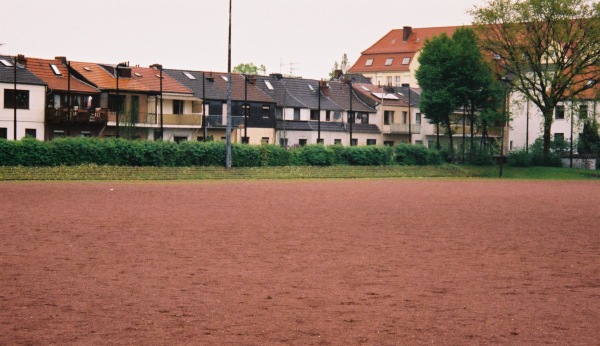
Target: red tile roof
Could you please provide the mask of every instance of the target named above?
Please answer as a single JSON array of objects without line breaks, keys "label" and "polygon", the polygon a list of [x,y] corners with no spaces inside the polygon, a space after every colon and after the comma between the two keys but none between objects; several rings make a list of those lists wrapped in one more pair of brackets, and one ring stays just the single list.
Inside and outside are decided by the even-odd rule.
[{"label": "red tile roof", "polygon": [[[406,27],[402,29],[396,29],[392,30],[373,45],[364,51],[361,56],[348,72],[353,73],[391,71],[409,71],[409,64],[403,64],[404,58],[410,58],[411,64],[415,54],[421,50],[426,40],[444,33],[451,36],[459,26],[452,26],[449,27],[414,28]],[[386,60],[393,57],[393,63],[390,65],[386,65]],[[371,65],[367,66],[366,64],[369,59],[373,59]],[[408,40],[404,40],[405,32],[408,36]]]},{"label": "red tile roof", "polygon": [[[116,90],[116,78],[112,71],[110,72],[100,64],[94,63],[70,61],[70,66],[80,74],[84,78],[89,81],[100,89],[107,90]],[[144,93],[151,92],[150,88],[133,78],[119,77],[119,89],[125,91],[143,92]],[[104,65],[113,69],[115,65]]]},{"label": "red tile roof", "polygon": [[[49,89],[56,91],[69,91],[69,83],[71,92],[80,93],[99,93],[100,91],[96,88],[78,79],[71,75],[69,80],[67,67],[58,59],[49,59],[27,58],[26,64],[28,69],[47,84]],[[51,65],[55,66],[60,74],[58,76],[53,70]]]},{"label": "red tile roof", "polygon": [[[132,72],[132,76],[131,78],[144,85],[149,90],[156,92],[160,92],[160,72],[154,68],[136,67],[131,67]],[[162,89],[164,93],[178,93],[193,94],[193,91],[183,85],[163,71],[162,78],[163,76],[163,82]]]}]

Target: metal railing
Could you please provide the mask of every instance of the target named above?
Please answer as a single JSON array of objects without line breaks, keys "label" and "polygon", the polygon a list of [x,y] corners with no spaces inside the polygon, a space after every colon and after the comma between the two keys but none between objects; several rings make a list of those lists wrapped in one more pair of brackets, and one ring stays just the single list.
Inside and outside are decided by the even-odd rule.
[{"label": "metal railing", "polygon": [[93,110],[81,109],[74,109],[62,108],[58,109],[52,108],[48,108],[46,111],[46,118],[48,122],[55,123],[67,122],[88,123],[106,123],[108,120],[108,109],[98,108]]},{"label": "metal railing", "polygon": [[[389,125],[385,125],[384,129],[389,126],[389,132],[387,133],[396,134],[408,134],[409,132],[409,124],[396,124],[394,123]],[[410,132],[414,134],[420,133],[421,131],[421,125],[419,124],[411,124],[410,127],[411,131]]]}]

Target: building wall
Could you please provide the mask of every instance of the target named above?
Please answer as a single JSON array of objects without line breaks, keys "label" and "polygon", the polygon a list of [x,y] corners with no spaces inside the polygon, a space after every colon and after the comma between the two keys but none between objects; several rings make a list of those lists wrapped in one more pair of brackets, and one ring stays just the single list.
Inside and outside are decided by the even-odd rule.
[{"label": "building wall", "polygon": [[[29,90],[29,109],[17,109],[17,139],[19,140],[25,137],[26,129],[31,129],[36,131],[36,139],[40,140],[44,140],[45,134],[45,86],[17,84],[17,90]],[[13,90],[15,85],[6,83],[0,83],[0,128],[6,128],[7,135],[7,139],[14,140],[14,108],[4,108],[4,90],[7,89]]]}]

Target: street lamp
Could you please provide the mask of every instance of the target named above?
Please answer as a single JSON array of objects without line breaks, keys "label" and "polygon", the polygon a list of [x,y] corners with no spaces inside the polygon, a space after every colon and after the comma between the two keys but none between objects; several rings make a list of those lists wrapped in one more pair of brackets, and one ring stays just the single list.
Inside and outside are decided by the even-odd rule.
[{"label": "street lamp", "polygon": [[120,109],[119,88],[119,68],[127,66],[127,64],[125,63],[120,63],[118,64],[117,64],[115,69],[116,77],[116,103],[115,107],[116,111],[116,138],[120,138],[119,125],[119,115]]},{"label": "street lamp", "polygon": [[352,100],[353,102],[353,92],[352,85],[353,79],[349,79],[351,80],[348,80],[349,90],[349,109],[348,116],[349,128],[350,142],[350,146],[354,145],[353,144],[353,140],[352,135],[354,119],[354,113],[352,109],[353,107]]},{"label": "street lamp", "polygon": [[153,69],[159,70],[160,88],[160,140],[164,140],[163,116],[163,66],[160,64],[154,64],[149,66],[151,67],[149,68],[155,68]]},{"label": "street lamp", "polygon": [[229,0],[229,15],[228,38],[228,67],[227,94],[227,115],[226,138],[226,149],[225,168],[230,169],[232,165],[231,131],[232,129],[231,102],[231,30],[232,0]]},{"label": "street lamp", "polygon": [[242,139],[242,143],[244,143],[248,144],[249,140],[247,136],[247,121],[248,111],[247,94],[248,76],[244,74],[243,76],[244,80],[244,136]]}]

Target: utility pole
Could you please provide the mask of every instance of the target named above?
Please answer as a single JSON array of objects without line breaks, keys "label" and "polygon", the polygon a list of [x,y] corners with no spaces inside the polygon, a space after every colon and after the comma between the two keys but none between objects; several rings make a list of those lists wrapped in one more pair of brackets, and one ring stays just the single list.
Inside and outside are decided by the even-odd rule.
[{"label": "utility pole", "polygon": [[228,170],[232,165],[231,148],[231,142],[232,120],[231,107],[232,103],[231,98],[231,29],[232,7],[232,0],[229,0],[229,9],[228,50],[228,64],[227,97],[227,116],[226,139],[226,159],[225,166]]}]

